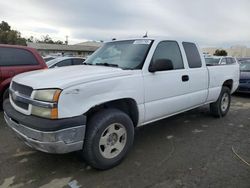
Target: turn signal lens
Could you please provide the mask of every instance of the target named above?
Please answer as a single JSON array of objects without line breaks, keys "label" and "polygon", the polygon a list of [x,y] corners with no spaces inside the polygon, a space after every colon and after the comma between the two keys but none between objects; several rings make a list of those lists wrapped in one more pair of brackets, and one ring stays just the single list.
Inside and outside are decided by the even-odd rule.
[{"label": "turn signal lens", "polygon": [[53,97],[53,102],[58,102],[61,92],[61,90],[56,90]]},{"label": "turn signal lens", "polygon": [[51,119],[57,119],[58,117],[58,108],[53,108],[51,111]]}]

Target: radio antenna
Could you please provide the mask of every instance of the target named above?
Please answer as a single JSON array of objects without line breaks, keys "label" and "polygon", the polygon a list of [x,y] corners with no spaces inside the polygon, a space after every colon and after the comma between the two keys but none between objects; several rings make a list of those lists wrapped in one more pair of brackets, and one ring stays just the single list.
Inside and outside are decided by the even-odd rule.
[{"label": "radio antenna", "polygon": [[143,38],[147,38],[148,36],[148,32],[146,30],[145,36],[144,34]]}]

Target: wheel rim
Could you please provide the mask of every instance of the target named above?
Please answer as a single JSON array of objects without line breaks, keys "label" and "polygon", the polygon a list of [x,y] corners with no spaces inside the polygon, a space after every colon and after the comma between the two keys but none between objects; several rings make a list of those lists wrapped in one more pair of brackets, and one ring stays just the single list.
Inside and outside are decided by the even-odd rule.
[{"label": "wheel rim", "polygon": [[221,101],[221,109],[224,113],[228,108],[229,104],[229,97],[228,93],[224,93]]},{"label": "wheel rim", "polygon": [[119,155],[124,148],[127,140],[127,133],[125,128],[122,124],[116,123],[109,125],[103,132],[101,135],[101,137],[99,143],[99,150],[102,156],[109,159],[113,158]]}]

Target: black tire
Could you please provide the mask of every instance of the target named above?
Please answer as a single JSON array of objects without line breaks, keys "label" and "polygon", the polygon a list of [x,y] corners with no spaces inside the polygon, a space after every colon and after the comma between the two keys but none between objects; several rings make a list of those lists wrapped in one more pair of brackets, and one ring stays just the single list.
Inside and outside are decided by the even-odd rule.
[{"label": "black tire", "polygon": [[[215,117],[224,117],[228,112],[230,107],[231,101],[231,90],[227,87],[223,86],[219,97],[217,101],[213,103],[210,104],[210,110],[211,114]],[[226,108],[224,107],[223,109],[222,104],[224,100],[224,95],[228,96],[228,101],[226,103],[228,104]]]},{"label": "black tire", "polygon": [[1,102],[2,102],[0,107],[1,107],[2,110],[3,108],[3,102],[7,99],[9,98],[9,88],[5,89],[4,93],[3,93]]},{"label": "black tire", "polygon": [[[82,153],[85,160],[89,165],[97,169],[104,170],[109,169],[119,164],[124,158],[133,145],[134,135],[134,128],[133,123],[129,116],[125,113],[119,110],[115,109],[107,109],[100,111],[93,115],[90,119],[87,124],[87,128],[85,136],[84,144]],[[101,147],[99,145],[101,137],[109,126],[116,123],[123,125],[123,130],[126,130],[126,141],[123,142],[124,146],[118,155],[112,158],[106,158],[102,155],[101,151]],[[120,138],[117,139],[120,140]]]}]

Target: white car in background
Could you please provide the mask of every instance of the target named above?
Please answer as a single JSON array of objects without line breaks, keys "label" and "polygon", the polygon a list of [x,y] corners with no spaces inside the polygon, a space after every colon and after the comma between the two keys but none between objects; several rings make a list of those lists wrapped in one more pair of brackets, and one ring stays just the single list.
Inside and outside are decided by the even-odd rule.
[{"label": "white car in background", "polygon": [[43,61],[47,62],[56,58],[52,56],[46,56],[42,58],[45,60]]},{"label": "white car in background", "polygon": [[66,66],[79,65],[83,65],[83,63],[85,60],[84,58],[78,57],[59,57],[57,58],[56,58],[52,60],[46,62],[46,63],[48,67],[49,68],[62,67]]},{"label": "white car in background", "polygon": [[212,56],[210,57],[205,57],[205,59],[206,65],[210,66],[217,65],[226,65],[233,64],[237,62],[236,58],[228,56]]}]

